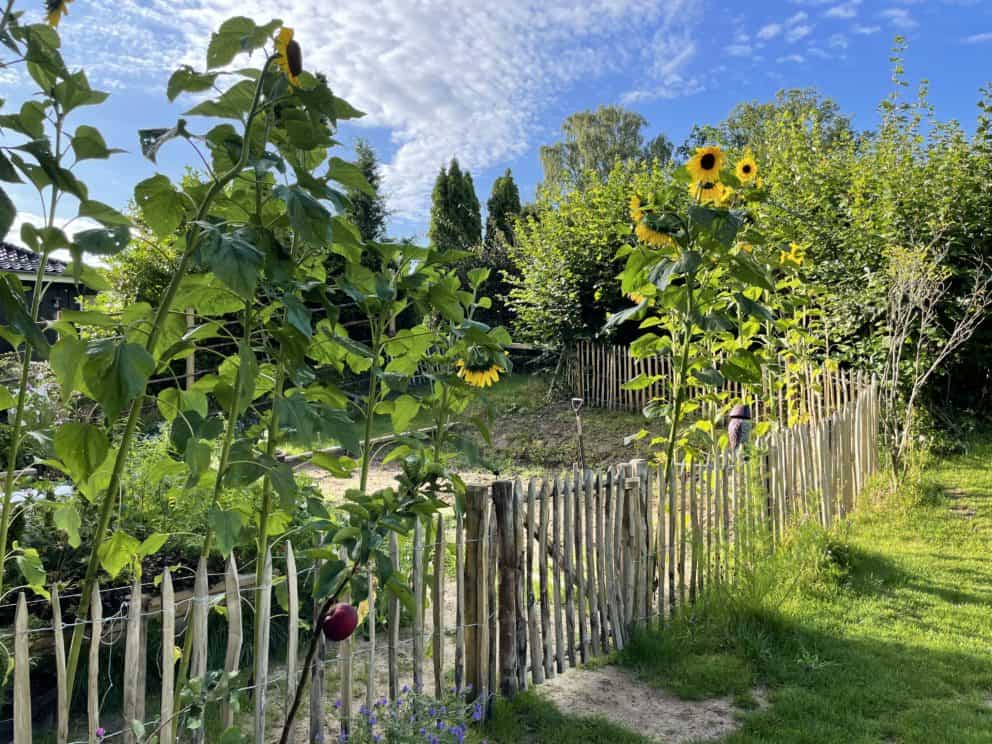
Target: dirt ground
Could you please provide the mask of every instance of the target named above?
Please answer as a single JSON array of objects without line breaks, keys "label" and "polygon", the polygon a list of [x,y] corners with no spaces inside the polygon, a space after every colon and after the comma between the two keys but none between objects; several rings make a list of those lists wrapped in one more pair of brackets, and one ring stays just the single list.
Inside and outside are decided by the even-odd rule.
[{"label": "dirt ground", "polygon": [[658,742],[676,744],[720,738],[734,731],[739,726],[738,711],[730,697],[697,701],[683,700],[665,691],[651,687],[638,680],[635,675],[617,666],[607,665],[591,669],[575,669],[546,682],[535,690],[562,710],[574,715],[603,718]]}]

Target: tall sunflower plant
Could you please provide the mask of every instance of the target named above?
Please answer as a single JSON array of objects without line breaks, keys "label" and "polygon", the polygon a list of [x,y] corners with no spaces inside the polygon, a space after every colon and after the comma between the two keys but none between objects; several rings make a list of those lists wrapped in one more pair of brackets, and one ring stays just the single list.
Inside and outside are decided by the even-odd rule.
[{"label": "tall sunflower plant", "polygon": [[[133,188],[141,223],[93,197],[75,172],[77,163],[116,154],[94,126],[72,124],[78,108],[102,104],[108,94],[91,88],[84,71],[71,71],[63,59],[56,25],[71,21],[66,2],[47,2],[43,22],[32,23],[7,0],[0,16],[0,44],[10,52],[0,65],[22,64],[40,91],[17,111],[0,116],[0,238],[5,238],[17,214],[5,184],[23,182],[36,188],[46,212],[43,226],[24,225],[19,238],[41,256],[36,285],[43,289],[28,297],[13,274],[0,274],[0,301],[6,320],[0,334],[19,352],[26,371],[32,360],[47,360],[67,397],[93,402],[96,415],[88,421],[70,421],[47,433],[52,450],[43,465],[65,475],[80,500],[55,517],[55,525],[81,553],[86,572],[72,594],[89,598],[97,582],[139,575],[143,561],[167,547],[172,534],[127,534],[128,512],[141,507],[126,490],[125,467],[149,412],[157,408],[169,433],[170,452],[157,469],[213,496],[202,552],[206,558],[248,548],[258,557],[287,537],[292,520],[302,514],[336,558],[316,552],[307,557],[324,562],[313,596],[324,613],[367,567],[381,585],[407,602],[411,595],[382,548],[389,531],[402,531],[443,505],[438,495],[457,488],[430,471],[405,468],[402,488],[366,492],[373,417],[390,401],[393,428],[403,431],[395,406],[437,334],[415,328],[387,331],[403,310],[465,322],[449,258],[413,246],[365,242],[345,217],[346,188],[372,191],[359,170],[334,154],[338,124],[363,114],[332,91],[325,76],[304,68],[304,50],[290,28],[277,19],[263,25],[241,17],[225,21],[209,40],[204,68],[181,67],[169,78],[166,92],[170,101],[189,93],[200,99],[173,125],[138,132],[143,154],[153,163],[164,150],[184,145],[194,151],[200,175],[175,182],[158,172]],[[131,241],[173,241],[179,250],[174,271],[159,300],[114,310],[65,311],[57,321],[40,321],[46,258],[56,249],[68,249],[74,258],[70,275],[97,291],[108,289],[106,278],[83,262],[83,256],[108,256],[127,249]],[[20,582],[41,593],[61,576],[45,568],[32,549],[10,544],[18,447],[30,435],[23,415],[27,371],[18,388],[0,391],[0,406],[13,411],[14,441],[4,477],[0,553],[20,568]],[[359,468],[363,483],[340,509],[330,508],[298,485],[278,449],[336,440],[358,457],[313,454],[313,463],[342,478]],[[85,600],[69,610],[76,617],[66,665],[70,687],[76,682],[90,604]],[[176,375],[191,354],[212,360],[211,371],[187,386]],[[370,319],[363,337],[347,333],[343,317],[357,310]],[[70,233],[62,222],[65,215],[96,221],[99,227]],[[364,395],[349,389],[344,381],[358,374],[368,387]],[[80,544],[80,533],[92,535],[91,544]]]},{"label": "tall sunflower plant", "polygon": [[[654,193],[630,195],[631,240],[618,254],[627,260],[618,280],[632,305],[610,317],[608,326],[637,321],[641,334],[630,344],[634,358],[667,357],[674,374],[670,397],[653,398],[643,411],[650,424],[631,436],[631,440],[648,438],[669,475],[676,459],[698,457],[720,443],[716,423],[735,402],[723,388],[727,380],[742,384],[747,389],[760,390],[763,369],[773,352],[762,339],[765,324],[776,319],[768,298],[774,295],[782,269],[762,235],[751,206],[764,198],[757,161],[747,152],[732,164],[724,151],[717,147],[703,147],[673,173],[671,179]],[[664,377],[642,372],[625,384],[627,390],[649,389]]]}]

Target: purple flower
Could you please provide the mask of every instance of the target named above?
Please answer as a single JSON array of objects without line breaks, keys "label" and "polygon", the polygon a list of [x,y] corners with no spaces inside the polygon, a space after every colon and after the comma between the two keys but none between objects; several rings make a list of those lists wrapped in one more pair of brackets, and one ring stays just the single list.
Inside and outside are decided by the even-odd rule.
[{"label": "purple flower", "polygon": [[106,735],[106,730],[102,727],[98,727],[95,731],[95,735],[98,739],[102,740]]},{"label": "purple flower", "polygon": [[334,708],[337,710],[341,708],[343,702],[339,699],[334,701]]}]

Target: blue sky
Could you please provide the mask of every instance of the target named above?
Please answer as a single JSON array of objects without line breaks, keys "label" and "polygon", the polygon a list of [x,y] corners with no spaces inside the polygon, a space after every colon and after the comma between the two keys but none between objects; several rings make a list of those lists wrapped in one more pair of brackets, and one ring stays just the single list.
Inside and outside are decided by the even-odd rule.
[{"label": "blue sky", "polygon": [[[250,15],[260,22],[276,15],[295,28],[307,68],[325,71],[334,90],[370,115],[340,132],[346,144],[361,136],[371,141],[382,159],[394,235],[422,237],[426,232],[431,187],[439,167],[454,155],[472,172],[483,204],[495,177],[511,167],[526,200],[541,177],[537,154],[539,145],[554,141],[563,118],[573,111],[619,102],[646,116],[648,137],[662,131],[679,144],[695,123],[716,123],[740,100],[768,100],[781,88],[813,86],[832,98],[864,129],[877,124],[876,105],[891,90],[889,54],[896,33],[908,37],[907,73],[911,82],[929,78],[938,115],[973,128],[979,88],[992,78],[992,0],[781,0],[777,2],[713,0],[484,0],[296,0],[283,6],[257,0],[75,0],[60,28],[68,64],[86,69],[93,85],[113,93],[106,105],[85,111],[76,122],[99,125],[110,145],[130,151],[105,162],[91,162],[82,173],[90,185],[92,197],[123,208],[136,182],[153,174],[157,167],[139,156],[136,129],[172,125],[190,102],[167,103],[164,84],[175,65],[185,62],[201,66],[208,33],[230,15]],[[10,107],[31,94],[31,82],[21,71],[0,69],[0,93]],[[160,158],[159,170],[175,177],[197,157],[181,144],[172,144]],[[34,194],[15,186],[12,196],[26,221],[41,211]],[[208,129],[211,121],[191,119],[191,128]],[[27,13],[41,17],[40,0]],[[60,217],[73,217],[71,204]]]}]

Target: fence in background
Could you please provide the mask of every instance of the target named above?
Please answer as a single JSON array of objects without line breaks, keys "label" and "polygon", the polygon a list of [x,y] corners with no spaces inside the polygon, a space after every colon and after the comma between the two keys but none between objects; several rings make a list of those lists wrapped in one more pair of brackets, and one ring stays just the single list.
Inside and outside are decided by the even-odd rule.
[{"label": "fence in background", "polygon": [[[878,466],[878,384],[860,375],[849,375],[819,390],[821,404],[805,422],[775,432],[738,451],[714,451],[706,461],[679,464],[667,480],[659,468],[640,460],[602,471],[587,471],[468,487],[465,513],[444,512],[429,523],[419,522],[402,551],[410,558],[415,609],[411,626],[402,626],[399,600],[387,596],[386,623],[377,628],[375,592],[370,598],[368,635],[322,647],[311,680],[309,719],[298,724],[316,742],[334,725],[332,700],[341,699],[340,719],[348,722],[361,702],[371,707],[377,697],[397,698],[405,682],[441,695],[448,688],[509,696],[614,649],[622,649],[636,627],[658,622],[717,583],[734,583],[744,569],[765,558],[792,524],[809,519],[828,527],[853,509],[863,485]],[[128,601],[114,617],[102,617],[103,602],[93,593],[86,680],[87,723],[71,733],[65,689],[65,631],[58,592],[52,591],[50,628],[29,628],[26,596],[18,597],[14,638],[14,744],[32,742],[31,658],[53,647],[57,689],[56,742],[96,742],[106,681],[100,674],[100,648],[113,638],[124,647],[123,677],[112,682],[123,689],[124,721],[140,721],[165,744],[179,740],[174,649],[185,632],[193,633],[190,673],[197,677],[207,672],[207,629],[218,623],[227,629],[225,670],[238,671],[244,645],[243,606],[256,602],[254,576],[242,576],[232,555],[224,575],[211,575],[201,560],[192,591],[176,592],[168,569],[150,595],[135,583]],[[299,680],[300,598],[309,591],[310,573],[298,573],[291,544],[267,555],[255,615],[272,619],[284,612],[272,603],[273,583],[287,582],[287,663],[278,669],[268,654],[255,654],[242,684],[254,701],[250,727],[246,713],[240,725],[262,743],[280,726]],[[149,620],[161,627],[160,659],[147,656]],[[138,741],[131,725],[121,725],[102,740]],[[391,549],[394,564],[399,564],[401,543],[394,537]],[[184,733],[183,741],[203,742],[203,732]],[[223,720],[234,721],[234,712],[223,709]],[[162,695],[149,696],[149,687],[161,687]]]},{"label": "fence in background", "polygon": [[[641,359],[633,357],[628,346],[599,344],[581,340],[570,355],[567,371],[567,382],[574,395],[583,398],[585,406],[615,410],[642,411],[653,399],[670,400],[675,380],[675,374],[670,357],[654,356]],[[732,401],[751,404],[754,420],[770,420],[788,425],[807,420],[817,420],[836,412],[851,400],[852,391],[858,388],[857,372],[834,369],[830,366],[790,365],[778,375],[763,369],[761,386],[747,386],[726,379],[722,389]],[[635,390],[624,389],[624,385],[641,374],[660,377],[654,384]],[[690,389],[690,396],[714,390],[701,387]]]}]

